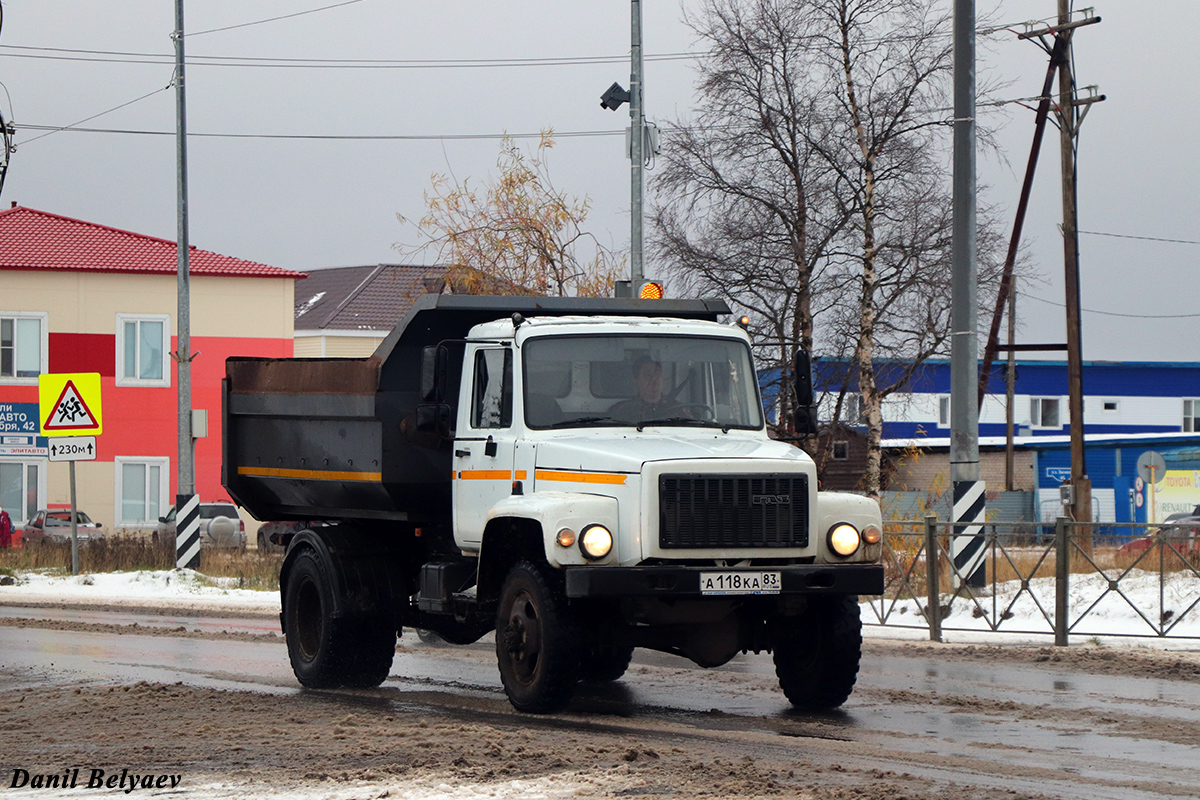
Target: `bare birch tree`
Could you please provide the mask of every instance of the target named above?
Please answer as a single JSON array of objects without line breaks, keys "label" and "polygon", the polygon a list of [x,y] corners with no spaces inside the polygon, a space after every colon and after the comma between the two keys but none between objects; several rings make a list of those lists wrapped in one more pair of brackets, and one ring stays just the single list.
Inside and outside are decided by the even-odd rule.
[{"label": "bare birch tree", "polygon": [[[749,248],[750,230],[679,215],[674,208],[703,209],[752,195],[765,208],[791,202],[794,196],[763,176],[772,166],[758,159],[758,171],[730,172],[730,161],[709,163],[693,157],[715,138],[747,159],[757,156],[745,117],[709,100],[710,88],[728,81],[741,88],[745,107],[767,106],[786,119],[771,126],[793,132],[793,162],[805,164],[804,219],[825,221],[822,238],[807,241],[806,281],[793,281],[788,295],[762,260],[740,259],[745,271],[740,282],[727,281],[731,294],[756,290],[769,297],[759,305],[778,309],[781,297],[808,311],[807,324],[819,319],[815,335],[796,337],[817,344],[818,352],[850,356],[867,435],[868,454],[861,489],[876,497],[880,491],[883,398],[905,386],[913,371],[930,356],[945,351],[949,325],[950,194],[948,132],[951,41],[948,19],[931,0],[709,0],[693,25],[714,50],[700,65],[701,125],[680,126],[671,165],[688,166],[693,183],[684,185],[668,170],[659,183],[667,210],[659,213],[669,254],[681,269],[697,273],[685,244],[703,242],[711,263]],[[717,55],[754,41],[758,62],[769,64],[786,56],[789,69],[770,72],[787,88],[732,74],[738,67]],[[763,340],[784,341],[766,325]],[[846,386],[834,388],[840,410]],[[981,233],[981,247],[996,238]]]},{"label": "bare birch tree", "polygon": [[835,176],[807,142],[821,137],[826,121],[818,107],[819,93],[810,76],[811,59],[807,53],[808,22],[797,4],[758,0],[739,2],[708,0],[689,23],[709,51],[700,61],[697,89],[701,100],[694,120],[667,129],[668,146],[653,186],[657,196],[653,230],[655,254],[679,278],[686,291],[725,297],[734,308],[751,316],[754,339],[767,347],[758,354],[761,365],[777,367],[779,406],[777,434],[792,435],[791,353],[797,345],[812,348],[815,292],[829,250],[850,217],[832,193]]}]

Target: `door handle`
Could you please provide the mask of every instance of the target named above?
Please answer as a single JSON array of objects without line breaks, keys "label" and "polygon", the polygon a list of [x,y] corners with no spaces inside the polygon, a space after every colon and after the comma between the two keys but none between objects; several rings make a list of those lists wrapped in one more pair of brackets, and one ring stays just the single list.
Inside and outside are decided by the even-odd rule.
[{"label": "door handle", "polygon": [[459,449],[455,451],[455,456],[459,458],[468,457],[472,454],[469,450],[463,450]]}]

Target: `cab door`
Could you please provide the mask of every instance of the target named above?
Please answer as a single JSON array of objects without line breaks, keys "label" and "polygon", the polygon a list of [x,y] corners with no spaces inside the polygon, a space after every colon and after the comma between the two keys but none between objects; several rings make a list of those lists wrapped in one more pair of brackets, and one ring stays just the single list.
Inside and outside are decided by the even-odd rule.
[{"label": "cab door", "polygon": [[471,387],[467,402],[460,405],[454,456],[453,496],[455,537],[459,545],[472,550],[480,544],[489,511],[496,503],[512,493],[512,483],[517,477],[514,473],[515,432],[513,425],[513,356],[511,348],[497,345],[479,345],[466,352],[464,384]]}]

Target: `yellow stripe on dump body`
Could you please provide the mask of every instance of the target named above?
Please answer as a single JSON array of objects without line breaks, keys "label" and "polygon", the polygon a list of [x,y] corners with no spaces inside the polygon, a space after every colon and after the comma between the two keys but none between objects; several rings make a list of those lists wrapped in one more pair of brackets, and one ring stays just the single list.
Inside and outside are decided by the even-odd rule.
[{"label": "yellow stripe on dump body", "polygon": [[623,474],[575,472],[540,470],[536,470],[535,474],[536,480],[582,483],[592,483],[616,485],[625,485],[627,476]]},{"label": "yellow stripe on dump body", "polygon": [[320,480],[358,481],[377,482],[382,480],[382,472],[333,471],[269,468],[241,466],[237,470],[239,475],[262,477],[285,478]]}]

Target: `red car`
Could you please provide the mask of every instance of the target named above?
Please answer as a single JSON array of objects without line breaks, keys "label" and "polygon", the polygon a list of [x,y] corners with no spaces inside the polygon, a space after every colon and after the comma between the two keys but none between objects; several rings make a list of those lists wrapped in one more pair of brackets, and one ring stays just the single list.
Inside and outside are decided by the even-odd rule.
[{"label": "red car", "polygon": [[1121,546],[1118,552],[1130,554],[1141,554],[1160,541],[1184,554],[1195,552],[1200,554],[1200,516],[1189,516],[1171,521],[1170,526],[1157,529],[1154,533],[1133,540]]},{"label": "red car", "polygon": [[[23,547],[37,546],[44,543],[53,544],[69,544],[71,540],[71,515],[69,510],[48,510],[44,509],[39,511],[24,525],[21,538]],[[76,511],[76,533],[79,544],[83,544],[91,541],[103,539],[105,535],[101,530],[102,524],[91,520],[85,512]]]}]

